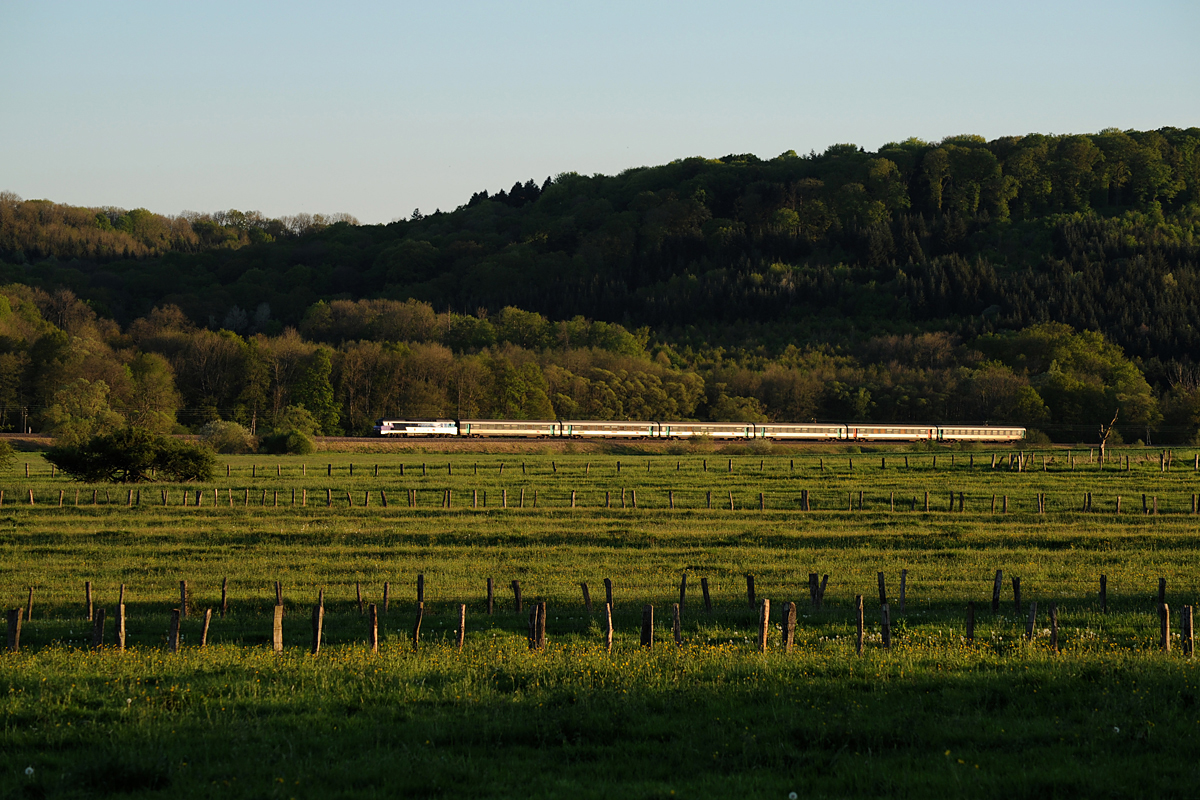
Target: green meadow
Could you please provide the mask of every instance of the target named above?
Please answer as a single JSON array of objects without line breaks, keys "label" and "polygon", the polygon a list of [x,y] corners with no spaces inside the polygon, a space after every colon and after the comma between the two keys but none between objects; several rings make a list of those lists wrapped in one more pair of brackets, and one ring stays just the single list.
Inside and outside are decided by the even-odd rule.
[{"label": "green meadow", "polygon": [[[0,655],[0,797],[292,797],[789,797],[905,796],[1070,797],[1193,797],[1199,774],[1200,693],[1193,662],[1182,654],[1180,610],[1198,599],[1195,453],[1179,451],[1165,472],[1157,450],[1121,449],[1102,472],[1086,449],[1033,452],[1022,472],[1010,466],[1008,449],[794,448],[608,446],[592,452],[435,452],[433,447],[405,452],[222,457],[216,479],[202,486],[96,487],[70,482],[31,452],[0,477],[0,598],[8,610],[33,604],[17,653]],[[530,651],[528,610],[538,600],[547,603],[547,646]],[[190,593],[178,653],[169,652],[166,635],[185,579]],[[93,649],[84,582],[107,615],[103,646]],[[1161,652],[1157,601],[1160,577],[1172,616],[1172,652]],[[780,609],[790,601],[798,607],[795,649],[780,649]],[[116,651],[112,622],[120,586],[125,585],[127,651]],[[283,587],[284,651],[271,652],[275,582]],[[313,657],[310,615],[320,591],[326,604],[322,649]],[[890,650],[882,644],[878,576],[884,573],[892,620]],[[614,648],[604,649],[604,578],[613,583]],[[379,652],[372,652],[358,595],[379,612]],[[761,599],[772,608],[766,654],[755,645]],[[865,598],[865,651],[856,654],[855,595]],[[643,607],[655,606],[655,645],[640,646]],[[412,644],[418,575],[425,590],[420,642]],[[823,604],[813,606],[809,574],[829,575]],[[1058,606],[1058,653],[1050,647],[1049,604]],[[685,574],[679,647],[671,628]],[[1000,609],[991,607],[995,571],[1005,574]],[[975,602],[975,640],[965,640],[967,603]],[[456,648],[460,603],[466,606],[465,643]],[[199,646],[205,610],[214,609],[206,647]],[[1038,604],[1032,641],[1025,637],[1031,602]],[[525,608],[516,612],[512,581],[520,583]],[[1012,577],[1021,580],[1021,608],[1014,606]],[[494,585],[494,613],[487,614],[487,579]],[[1107,576],[1106,609],[1098,596],[1100,575]],[[747,598],[747,574],[754,576],[755,606]],[[223,581],[229,607],[219,614]]]}]

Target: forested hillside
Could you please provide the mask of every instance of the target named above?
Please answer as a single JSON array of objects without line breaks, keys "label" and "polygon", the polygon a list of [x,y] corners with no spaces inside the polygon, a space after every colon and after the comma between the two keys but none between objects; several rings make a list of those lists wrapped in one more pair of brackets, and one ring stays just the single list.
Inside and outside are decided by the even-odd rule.
[{"label": "forested hillside", "polygon": [[[460,209],[364,227],[343,215],[272,220],[250,211],[166,218],[144,210],[82,209],[0,195],[0,273],[6,305],[0,308],[0,426],[62,427],[63,400],[137,419],[160,413],[163,427],[226,418],[269,429],[289,406],[307,408],[325,432],[363,432],[378,416],[697,417],[755,419],[989,420],[1023,422],[1061,438],[1087,438],[1118,409],[1125,436],[1189,439],[1200,424],[1198,233],[1200,229],[1200,130],[1161,129],[1066,136],[954,137],[935,144],[909,139],[871,152],[846,144],[806,156],[692,158],[611,176],[566,174],[472,197]],[[157,408],[137,408],[151,396],[147,381],[161,387]],[[70,387],[83,399],[58,398]]]}]

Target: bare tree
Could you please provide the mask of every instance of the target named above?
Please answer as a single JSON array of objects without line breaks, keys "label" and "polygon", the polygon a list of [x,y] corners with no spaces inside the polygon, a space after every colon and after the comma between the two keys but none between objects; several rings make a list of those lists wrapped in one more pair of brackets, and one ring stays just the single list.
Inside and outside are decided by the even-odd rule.
[{"label": "bare tree", "polygon": [[1099,467],[1102,471],[1105,463],[1106,443],[1114,427],[1118,417],[1119,409],[1114,414],[1112,421],[1106,426],[1102,424],[1100,427],[1100,437],[1099,448],[1100,452]]}]

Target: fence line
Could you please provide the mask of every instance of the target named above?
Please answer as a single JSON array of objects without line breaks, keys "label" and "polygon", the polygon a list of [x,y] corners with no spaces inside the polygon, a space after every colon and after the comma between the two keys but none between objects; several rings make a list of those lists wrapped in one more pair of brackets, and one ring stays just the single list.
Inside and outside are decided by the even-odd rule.
[{"label": "fence line", "polygon": [[[777,602],[758,595],[754,574],[745,573],[746,605],[727,604],[723,611],[734,618],[732,625],[753,626],[757,651],[767,652],[777,608],[782,650],[792,652],[797,624],[795,601]],[[261,615],[261,604],[234,619],[228,608],[228,577],[221,580],[221,616],[215,626],[218,631],[262,636],[276,653],[283,652],[287,601],[282,583],[275,581],[269,624]],[[108,623],[113,622],[112,649],[125,650],[129,625],[162,618],[162,612],[130,615],[125,584],[121,585],[115,614],[109,616],[103,607],[94,607],[93,581],[83,582],[84,603],[76,607],[89,624],[91,648],[109,648]],[[1177,634],[1182,654],[1190,659],[1194,655],[1193,606],[1187,603],[1178,608],[1178,634],[1173,633],[1166,577],[1159,577],[1156,594],[1147,593],[1133,613],[1156,614],[1159,622],[1159,649],[1168,653]],[[880,649],[891,649],[893,621],[906,614],[906,596],[909,586],[909,569],[899,572],[900,595],[896,604],[889,601],[885,571],[877,573]],[[371,651],[379,650],[381,617],[389,616],[389,583],[384,582],[384,602],[366,604],[361,582],[355,582],[356,617],[366,622],[350,640],[364,640]],[[170,613],[164,641],[169,652],[178,652],[185,642],[184,626],[191,624],[196,603],[189,579],[179,580],[179,606],[159,608]],[[829,608],[826,602],[830,574],[808,573],[808,590],[817,628],[847,616],[844,607]],[[1039,599],[1023,604],[1021,576],[1011,576],[1011,596],[1014,619],[1024,621],[1023,640],[1030,644],[1042,636],[1037,627]],[[28,605],[6,610],[7,651],[20,652],[23,632],[28,645],[32,619],[34,587],[28,587]],[[536,595],[529,604],[528,636],[531,650],[545,649],[548,633],[547,599]],[[419,649],[423,620],[436,615],[427,598],[425,574],[416,575],[414,603],[415,617],[409,638],[414,649]],[[492,591],[493,577],[487,578],[487,616],[497,615],[502,626],[506,614],[520,617],[526,610],[520,580],[511,580],[512,602],[496,609]],[[328,631],[325,587],[320,588],[311,614],[312,634],[311,652],[317,655]],[[681,619],[686,610],[687,573],[682,574],[678,586],[678,601],[671,606],[670,624],[676,646],[683,644]],[[602,610],[605,646],[611,649],[616,603],[612,578],[604,578],[605,600]],[[460,652],[465,641],[468,604],[455,597],[442,601],[446,612],[458,615],[454,642]],[[855,594],[849,613],[856,630],[856,651],[863,653],[865,624],[863,594]],[[655,644],[654,603],[644,603],[641,608],[641,645],[651,649]],[[1058,601],[1050,601],[1044,606],[1048,611],[1048,646],[1051,652],[1059,652],[1060,622]],[[973,644],[976,637],[976,602],[966,602],[964,644]],[[214,623],[214,608],[208,605],[200,616],[200,647],[207,646]],[[992,584],[992,614],[1002,615],[1003,569],[997,569]],[[701,576],[704,610],[691,613],[711,616],[714,610],[708,576]],[[1099,575],[1099,613],[1107,615],[1107,575]],[[582,582],[582,609],[589,618],[595,613],[586,580]],[[636,607],[630,602],[624,618],[634,617]],[[151,601],[142,603],[141,608],[157,605]],[[788,587],[775,586],[776,591],[788,591]],[[343,616],[338,622],[351,628]],[[43,617],[40,623],[57,618]]]}]

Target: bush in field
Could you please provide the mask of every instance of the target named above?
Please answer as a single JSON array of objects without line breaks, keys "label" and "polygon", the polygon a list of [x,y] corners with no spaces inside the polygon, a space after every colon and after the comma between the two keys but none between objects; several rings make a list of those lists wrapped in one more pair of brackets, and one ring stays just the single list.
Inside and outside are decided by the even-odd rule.
[{"label": "bush in field", "polygon": [[0,441],[0,469],[7,469],[12,466],[15,460],[15,451],[11,444],[5,441]]},{"label": "bush in field", "polygon": [[212,478],[215,462],[212,451],[203,446],[175,440],[140,428],[126,427],[113,433],[94,436],[83,444],[57,446],[47,452],[45,458],[72,478],[87,482],[104,482],[127,483],[150,481],[154,475],[160,480],[173,482],[204,481]]},{"label": "bush in field", "polygon": [[316,448],[315,443],[312,438],[301,432],[293,430],[285,432],[274,433],[263,438],[260,447],[261,451],[270,454],[287,454],[306,455],[315,452]]},{"label": "bush in field", "polygon": [[201,429],[200,434],[202,441],[216,453],[229,454],[237,454],[253,452],[257,444],[256,438],[243,426],[235,422],[218,420],[208,423]]},{"label": "bush in field", "polygon": [[316,448],[312,437],[320,431],[320,424],[309,410],[301,406],[289,406],[277,417],[272,433],[262,439],[260,449],[264,452],[272,454],[295,454],[304,455],[314,453]]},{"label": "bush in field", "polygon": [[[1051,444],[1051,439],[1049,435],[1042,431],[1034,429],[1028,429],[1024,442],[1028,445],[1044,446]],[[1110,443],[1112,440],[1112,436],[1119,436],[1115,430],[1110,437]]]}]

